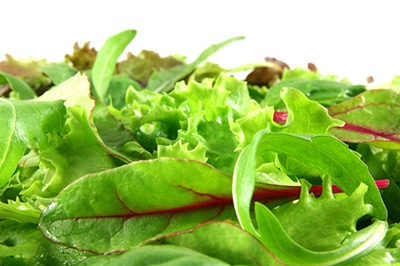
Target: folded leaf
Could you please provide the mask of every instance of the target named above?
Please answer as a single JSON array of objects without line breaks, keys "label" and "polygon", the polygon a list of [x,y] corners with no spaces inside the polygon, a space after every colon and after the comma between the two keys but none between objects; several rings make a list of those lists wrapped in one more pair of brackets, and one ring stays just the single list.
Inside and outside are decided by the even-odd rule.
[{"label": "folded leaf", "polygon": [[357,143],[370,143],[380,148],[400,150],[400,93],[393,90],[387,89],[368,90],[367,91],[349,100],[336,105],[329,108],[329,114],[333,117],[341,120],[345,122],[344,126],[330,129],[330,132],[343,141]]},{"label": "folded leaf", "polygon": [[255,177],[255,163],[256,155],[268,151],[273,151],[277,153],[295,158],[301,162],[318,170],[325,175],[330,175],[334,183],[340,187],[345,193],[350,194],[362,183],[368,185],[368,191],[365,196],[365,202],[373,205],[373,214],[377,219],[386,220],[387,216],[387,211],[375,183],[366,166],[345,144],[333,137],[325,135],[300,135],[280,133],[266,133],[266,130],[261,130],[255,136],[252,142],[242,151],[235,168],[233,188],[234,202],[240,223],[247,230],[254,235],[259,235],[252,223],[250,216],[250,212],[251,194],[254,187]]},{"label": "folded leaf", "polygon": [[64,125],[65,120],[64,116],[66,111],[62,100],[50,102],[28,101],[20,101],[16,100],[0,99],[0,187],[7,183],[17,166],[18,161],[20,160],[24,153],[28,143],[34,147],[44,149],[48,147],[48,133],[59,132]]},{"label": "folded leaf", "polygon": [[37,97],[35,92],[33,90],[27,83],[11,74],[4,72],[0,71],[0,84],[4,84],[8,83],[9,84],[11,89],[17,93],[19,98],[22,99],[32,99]]},{"label": "folded leaf", "polygon": [[93,109],[94,109],[95,103],[94,99],[91,98],[90,85],[89,81],[87,76],[80,73],[76,73],[73,77],[69,78],[64,82],[53,88],[42,95],[35,100],[40,101],[50,101],[57,100],[61,99],[65,101],[64,104],[67,107],[73,107],[78,105],[84,109],[87,120],[89,118]]},{"label": "folded leaf", "polygon": [[364,253],[372,251],[382,240],[387,230],[387,223],[383,221],[376,221],[370,226],[353,234],[341,247],[335,250],[323,252],[316,252],[306,249],[299,245],[290,238],[283,229],[278,220],[266,206],[256,202],[256,215],[261,237],[261,241],[279,258],[286,264],[291,265],[316,265],[320,266],[327,265],[335,265],[339,263],[353,259]]}]

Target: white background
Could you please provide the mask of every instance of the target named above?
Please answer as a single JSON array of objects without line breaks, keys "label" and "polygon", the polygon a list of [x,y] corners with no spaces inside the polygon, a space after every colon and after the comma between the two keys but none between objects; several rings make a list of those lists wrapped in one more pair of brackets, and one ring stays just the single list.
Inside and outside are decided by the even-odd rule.
[{"label": "white background", "polygon": [[238,35],[244,35],[246,39],[229,45],[208,60],[228,68],[236,67],[246,63],[262,61],[265,56],[275,57],[284,61],[292,67],[306,67],[308,62],[313,62],[323,74],[331,73],[344,77],[355,83],[366,83],[366,76],[373,75],[377,83],[391,80],[394,74],[400,74],[400,1],[353,1],[349,0],[329,1],[230,1],[222,0],[184,1],[172,0],[156,1],[152,0],[134,1],[87,1],[83,0],[55,1],[46,0],[26,1],[3,1],[0,10],[0,60],[7,52],[17,58],[48,58],[49,62],[62,61],[66,53],[71,53],[73,45],[77,40],[81,46],[88,40],[98,51],[109,36],[127,29],[136,29],[138,34],[126,50],[136,54],[143,49],[150,49],[158,52],[163,56],[177,53],[188,56],[189,62],[210,45]]}]

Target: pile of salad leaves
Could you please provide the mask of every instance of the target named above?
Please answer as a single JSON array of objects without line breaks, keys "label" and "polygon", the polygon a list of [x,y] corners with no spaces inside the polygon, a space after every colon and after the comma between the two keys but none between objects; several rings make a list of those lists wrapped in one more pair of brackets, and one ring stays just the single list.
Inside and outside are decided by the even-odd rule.
[{"label": "pile of salad leaves", "polygon": [[[185,57],[176,55],[163,57],[152,51],[143,51],[138,55],[129,54],[125,60],[118,61],[125,48],[135,38],[136,30],[127,30],[110,37],[98,52],[87,43],[82,47],[75,45],[73,54],[66,56],[64,62],[50,63],[45,60],[16,60],[9,54],[0,64],[0,247],[0,265],[400,265],[400,77],[373,89],[332,75],[323,75],[315,67],[290,69],[288,65],[278,60],[269,58],[264,61],[228,69],[207,61],[210,56],[232,42],[244,39],[237,37],[209,46],[192,62],[186,62]],[[245,81],[235,78],[236,73],[248,73]]]}]

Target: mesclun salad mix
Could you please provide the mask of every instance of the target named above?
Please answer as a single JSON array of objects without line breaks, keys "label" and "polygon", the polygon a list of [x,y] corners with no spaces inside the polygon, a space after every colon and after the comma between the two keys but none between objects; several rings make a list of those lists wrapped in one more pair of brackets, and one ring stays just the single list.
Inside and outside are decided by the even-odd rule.
[{"label": "mesclun salad mix", "polygon": [[[269,58],[263,62],[227,69],[207,61],[210,56],[228,44],[244,38],[237,37],[210,46],[191,63],[181,56],[160,57],[157,53],[144,50],[138,55],[129,54],[125,60],[117,60],[136,35],[136,30],[127,30],[110,37],[98,52],[87,44],[82,47],[75,45],[73,54],[65,56],[65,62],[55,64],[42,60],[19,61],[8,55],[0,64],[0,265],[297,265],[400,265],[400,76],[395,76],[392,81],[375,88],[351,83],[332,75],[323,75],[315,67],[290,69],[285,63]],[[248,73],[245,81],[234,77],[239,72]]]}]

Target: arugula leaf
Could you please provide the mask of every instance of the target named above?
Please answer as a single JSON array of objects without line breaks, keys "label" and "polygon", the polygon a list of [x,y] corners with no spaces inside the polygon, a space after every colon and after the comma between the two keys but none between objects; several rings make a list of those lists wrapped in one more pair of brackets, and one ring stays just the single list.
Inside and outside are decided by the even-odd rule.
[{"label": "arugula leaf", "polygon": [[241,36],[239,36],[224,41],[220,43],[212,45],[201,53],[192,63],[185,65],[178,65],[167,70],[161,68],[159,72],[154,72],[150,79],[146,89],[150,91],[159,92],[157,93],[170,91],[174,87],[175,83],[183,78],[187,75],[191,73],[195,68],[213,54],[225,46],[235,41],[240,40],[245,38]]},{"label": "arugula leaf", "polygon": [[115,67],[118,59],[127,45],[132,41],[136,34],[136,30],[126,30],[108,38],[103,46],[98,53],[92,69],[93,75],[93,81],[96,95],[98,96],[100,100],[104,100],[106,98],[107,92],[109,86],[110,80],[115,70]]}]

